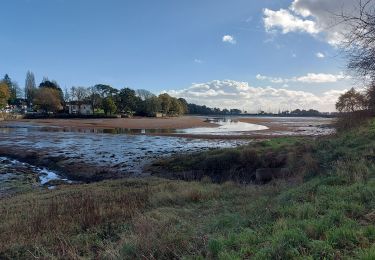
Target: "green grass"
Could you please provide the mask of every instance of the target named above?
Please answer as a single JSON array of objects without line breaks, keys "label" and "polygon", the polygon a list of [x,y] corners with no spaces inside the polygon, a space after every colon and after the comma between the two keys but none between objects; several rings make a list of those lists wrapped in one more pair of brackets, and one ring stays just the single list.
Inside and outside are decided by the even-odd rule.
[{"label": "green grass", "polygon": [[[192,182],[155,178],[107,181],[84,185],[60,186],[56,191],[25,191],[19,195],[0,200],[0,259],[29,258],[75,259],[88,258],[111,259],[349,259],[375,259],[375,155],[375,121],[367,125],[335,136],[316,139],[283,138],[257,144],[253,148],[245,147],[238,149],[212,151],[208,153],[202,153],[177,164],[176,158],[164,163],[163,167],[172,168],[180,165],[180,171],[193,166],[192,161],[201,160],[202,165],[214,165],[219,162],[226,168],[220,174],[230,173],[237,169],[250,169],[252,163],[264,162],[267,157],[275,158],[285,154],[284,165],[294,171],[289,180],[277,179],[265,185],[241,185],[235,182],[212,183],[209,178]],[[230,158],[231,162],[220,162],[225,157]],[[258,158],[250,162],[244,158]]]}]

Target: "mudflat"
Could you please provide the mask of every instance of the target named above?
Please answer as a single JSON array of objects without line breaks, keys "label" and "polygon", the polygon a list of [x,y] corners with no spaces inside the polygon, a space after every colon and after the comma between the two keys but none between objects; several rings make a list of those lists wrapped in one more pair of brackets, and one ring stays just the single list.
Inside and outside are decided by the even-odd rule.
[{"label": "mudflat", "polygon": [[18,120],[18,122],[22,122],[39,125],[46,126],[62,127],[75,128],[87,128],[110,129],[120,128],[125,129],[181,129],[199,127],[216,127],[217,125],[213,123],[205,122],[206,118],[202,117],[184,116],[183,117],[161,118],[147,118],[143,117],[127,118],[105,119],[35,119],[27,120],[29,119]]}]

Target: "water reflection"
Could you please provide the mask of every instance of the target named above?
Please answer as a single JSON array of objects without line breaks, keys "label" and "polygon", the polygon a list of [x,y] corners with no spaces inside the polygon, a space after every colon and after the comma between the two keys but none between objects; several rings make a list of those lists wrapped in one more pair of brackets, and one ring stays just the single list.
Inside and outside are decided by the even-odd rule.
[{"label": "water reflection", "polygon": [[[176,133],[176,129],[139,129],[117,128],[102,129],[98,128],[86,128],[66,127],[62,128],[54,127],[42,127],[37,131],[52,132],[63,132],[84,133],[106,134],[149,134],[166,133],[173,134],[171,133]],[[33,130],[37,130],[35,129],[30,129]]]}]

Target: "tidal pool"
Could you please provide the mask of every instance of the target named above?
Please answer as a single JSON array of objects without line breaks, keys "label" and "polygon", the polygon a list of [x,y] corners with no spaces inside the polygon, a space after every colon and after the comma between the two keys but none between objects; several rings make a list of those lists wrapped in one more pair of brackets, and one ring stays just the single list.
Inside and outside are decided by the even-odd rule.
[{"label": "tidal pool", "polygon": [[191,134],[196,135],[236,135],[248,133],[254,131],[266,130],[269,129],[268,127],[261,125],[249,123],[241,122],[235,119],[229,118],[208,118],[206,121],[220,125],[217,127],[204,127],[192,128],[180,130],[176,130],[177,133]]}]

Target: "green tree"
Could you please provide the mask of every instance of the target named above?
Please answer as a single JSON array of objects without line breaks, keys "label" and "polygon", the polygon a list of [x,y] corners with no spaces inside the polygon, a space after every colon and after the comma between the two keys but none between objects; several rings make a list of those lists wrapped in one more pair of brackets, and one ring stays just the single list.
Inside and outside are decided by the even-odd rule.
[{"label": "green tree", "polygon": [[171,102],[169,114],[172,115],[176,116],[181,115],[185,112],[184,111],[183,107],[181,103],[178,99],[174,98],[171,98]]},{"label": "green tree", "polygon": [[45,77],[41,83],[39,85],[39,89],[42,88],[44,88],[55,89],[59,94],[60,103],[63,103],[64,101],[64,94],[62,90],[56,81],[52,80],[51,82],[48,78]]},{"label": "green tree", "polygon": [[161,104],[159,98],[155,96],[149,98],[142,102],[142,105],[140,110],[139,113],[148,116],[152,116],[161,111]]},{"label": "green tree", "polygon": [[166,93],[162,94],[160,94],[158,98],[159,98],[161,106],[162,113],[169,114],[170,109],[172,104],[172,100],[171,96],[170,96]]},{"label": "green tree", "polygon": [[129,88],[124,88],[118,93],[116,101],[118,110],[121,112],[126,113],[132,113],[136,111],[141,101],[141,99],[137,96],[135,91]]},{"label": "green tree", "polygon": [[115,103],[111,97],[108,97],[104,99],[102,103],[103,109],[106,115],[110,114],[110,115],[116,112],[117,108]]},{"label": "green tree", "polygon": [[20,97],[21,93],[21,91],[17,83],[12,81],[8,74],[5,74],[5,75],[2,81],[3,82],[7,85],[10,92],[9,103],[14,104],[17,98]]},{"label": "green tree", "polygon": [[10,93],[8,85],[5,82],[1,81],[0,82],[0,107],[1,109],[7,106],[9,98],[10,98]]},{"label": "green tree", "polygon": [[35,92],[35,97],[33,102],[37,109],[40,109],[46,112],[57,112],[63,109],[62,103],[59,90],[51,88],[40,88]]},{"label": "green tree", "polygon": [[187,101],[183,98],[180,98],[178,99],[181,105],[183,110],[183,114],[185,114],[189,113],[188,105]]}]

